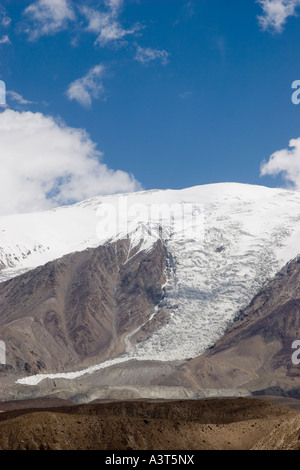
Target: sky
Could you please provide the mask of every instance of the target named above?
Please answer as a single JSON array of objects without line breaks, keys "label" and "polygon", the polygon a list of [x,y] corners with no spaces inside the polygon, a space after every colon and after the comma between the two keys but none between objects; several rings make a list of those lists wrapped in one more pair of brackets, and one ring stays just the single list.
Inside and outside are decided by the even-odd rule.
[{"label": "sky", "polygon": [[5,102],[0,85],[0,190],[0,215],[48,209],[99,195],[153,189],[177,189],[210,183],[233,182],[300,189],[300,0],[69,0],[0,0],[0,78],[6,85]]}]

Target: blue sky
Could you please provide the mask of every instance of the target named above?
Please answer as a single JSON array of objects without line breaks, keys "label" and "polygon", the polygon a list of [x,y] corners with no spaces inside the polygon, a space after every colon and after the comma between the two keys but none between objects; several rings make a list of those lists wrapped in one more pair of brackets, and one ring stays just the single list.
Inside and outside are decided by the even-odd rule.
[{"label": "blue sky", "polygon": [[[0,113],[0,158],[3,177],[0,213],[20,212],[45,208],[99,194],[140,189],[167,188],[177,189],[200,184],[230,181],[271,186],[285,186],[300,187],[300,107],[292,103],[292,83],[300,78],[300,0],[92,0],[88,1],[54,0],[5,0],[0,2],[0,79],[5,80],[7,91],[7,107],[2,107]],[[261,176],[261,165],[265,159],[265,167]],[[17,189],[24,195],[15,196]],[[292,138],[293,148],[288,148]]]}]

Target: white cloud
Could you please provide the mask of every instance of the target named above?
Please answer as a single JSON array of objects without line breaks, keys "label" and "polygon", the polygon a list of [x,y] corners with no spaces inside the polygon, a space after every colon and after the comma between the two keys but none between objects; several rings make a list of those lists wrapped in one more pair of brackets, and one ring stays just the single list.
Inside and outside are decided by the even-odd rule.
[{"label": "white cloud", "polygon": [[0,45],[9,44],[11,44],[11,42],[8,35],[3,35],[0,39]]},{"label": "white cloud", "polygon": [[124,0],[105,0],[105,3],[107,7],[110,11],[112,16],[116,16],[120,14],[120,10],[121,10],[124,4]]},{"label": "white cloud", "polygon": [[102,27],[99,35],[95,43],[103,46],[104,45],[108,43],[108,42],[115,41],[122,39],[126,36],[133,34],[138,30],[141,28],[138,26],[134,26],[134,27],[130,29],[126,29],[122,28],[118,22],[114,21],[111,22],[109,22],[106,26]]},{"label": "white cloud", "polygon": [[107,9],[106,11],[101,11],[85,6],[81,7],[81,12],[88,22],[86,30],[97,34],[97,38],[94,44],[99,44],[100,46],[104,46],[112,42],[120,41],[126,36],[134,34],[134,33],[142,28],[139,24],[135,24],[132,28],[126,29],[121,26],[119,19],[120,9],[123,5],[123,1],[117,0],[110,0],[105,2]]},{"label": "white cloud", "polygon": [[86,30],[91,32],[98,33],[101,29],[103,27],[108,24],[110,15],[107,13],[105,13],[98,11],[86,6],[81,7],[81,12],[88,22],[88,27],[87,25]]},{"label": "white cloud", "polygon": [[258,16],[258,20],[261,26],[264,30],[271,29],[278,33],[282,32],[284,26],[288,17],[292,16],[296,16],[296,9],[300,4],[300,0],[257,0],[261,6],[263,10],[263,15]]},{"label": "white cloud", "polygon": [[29,100],[26,100],[23,96],[18,93],[14,91],[7,91],[6,94],[11,100],[16,102],[21,105],[24,105],[33,104],[33,102]]},{"label": "white cloud", "polygon": [[75,15],[71,0],[38,0],[26,8],[24,13],[33,23],[32,27],[29,27],[27,31],[31,39],[35,39],[41,36],[54,34],[66,28],[69,22],[75,20]]},{"label": "white cloud", "polygon": [[6,16],[3,19],[2,17],[1,24],[4,27],[9,27],[11,23],[11,18],[10,18]]},{"label": "white cloud", "polygon": [[120,10],[120,9],[123,5],[124,4],[124,0],[105,0],[106,5],[110,8],[112,12],[116,12]]},{"label": "white cloud", "polygon": [[160,60],[163,65],[166,65],[168,62],[169,53],[167,52],[168,51],[149,48],[143,48],[139,46],[138,45],[136,52],[136,54],[135,59],[144,65],[146,65],[150,62],[156,60]]},{"label": "white cloud", "polygon": [[103,95],[105,90],[102,81],[103,74],[105,69],[103,65],[99,64],[94,67],[84,76],[78,79],[71,83],[67,91],[67,95],[70,100],[76,100],[80,104],[85,107],[90,107],[92,103],[92,98],[96,99]]},{"label": "white cloud", "polygon": [[6,110],[0,114],[0,213],[5,214],[41,210],[99,195],[134,191],[141,188],[139,184],[132,175],[120,170],[114,171],[101,162],[102,154],[96,149],[96,145],[84,130],[71,128],[53,119],[40,113],[22,112]]},{"label": "white cloud", "polygon": [[281,174],[287,183],[292,184],[295,189],[300,190],[300,138],[290,140],[288,149],[284,149],[276,152],[272,154],[267,162],[263,162],[261,166],[261,176],[270,175],[275,176]]},{"label": "white cloud", "polygon": [[3,27],[8,28],[10,26],[11,22],[11,18],[8,16],[6,11],[4,7],[0,5],[0,25]]}]

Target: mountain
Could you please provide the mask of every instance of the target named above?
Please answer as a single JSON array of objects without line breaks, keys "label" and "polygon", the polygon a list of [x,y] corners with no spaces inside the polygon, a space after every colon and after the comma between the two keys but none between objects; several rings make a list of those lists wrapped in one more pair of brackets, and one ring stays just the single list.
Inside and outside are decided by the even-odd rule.
[{"label": "mountain", "polygon": [[[20,386],[37,385],[44,379],[61,383],[67,378],[77,387],[81,382],[83,395],[91,385],[102,384],[174,385],[182,384],[196,389],[241,387],[243,380],[212,380],[208,374],[212,349],[234,323],[241,310],[245,311],[252,300],[284,265],[299,254],[300,218],[300,193],[292,191],[231,183],[222,183],[179,190],[151,191],[97,198],[42,213],[14,215],[0,218],[0,277],[0,338],[6,342],[8,365],[1,374],[5,376],[11,366]],[[203,363],[206,367],[202,381],[200,371]],[[225,368],[222,378],[230,370]]]}]

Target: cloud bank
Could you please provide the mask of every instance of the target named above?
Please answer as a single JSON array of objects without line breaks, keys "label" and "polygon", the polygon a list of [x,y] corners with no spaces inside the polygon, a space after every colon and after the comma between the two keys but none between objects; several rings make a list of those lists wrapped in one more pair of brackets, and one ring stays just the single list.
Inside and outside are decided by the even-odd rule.
[{"label": "cloud bank", "polygon": [[140,184],[135,180],[133,176],[123,171],[109,169],[101,160],[103,155],[96,149],[96,145],[84,130],[71,128],[49,116],[37,113],[6,110],[0,114],[0,215],[7,214],[44,210],[60,205],[74,202],[99,195],[135,191],[141,188]]},{"label": "cloud bank", "polygon": [[281,174],[286,182],[290,185],[292,185],[295,190],[300,190],[300,138],[290,140],[288,149],[284,149],[276,152],[272,154],[267,162],[263,162],[261,166],[261,176],[269,175],[274,176]]}]

